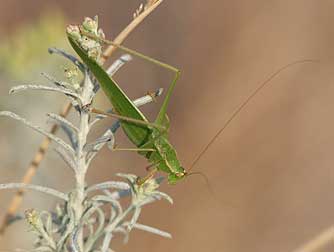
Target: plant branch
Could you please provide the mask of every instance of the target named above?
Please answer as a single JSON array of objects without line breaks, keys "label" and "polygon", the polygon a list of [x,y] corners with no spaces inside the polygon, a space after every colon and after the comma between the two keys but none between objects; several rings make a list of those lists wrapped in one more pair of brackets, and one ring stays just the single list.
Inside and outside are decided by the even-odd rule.
[{"label": "plant branch", "polygon": [[301,246],[297,249],[292,252],[314,252],[319,251],[327,245],[334,242],[334,227],[332,226],[330,227],[319,234],[306,243]]},{"label": "plant branch", "polygon": [[[115,44],[119,44],[118,45],[122,44],[127,37],[141,22],[159,6],[163,1],[164,0],[159,0],[150,6],[144,11],[134,19],[132,21],[114,40]],[[114,52],[118,48],[112,45],[111,45],[104,51],[103,56],[103,62],[107,60]]]},{"label": "plant branch", "polygon": [[9,183],[5,184],[0,184],[0,190],[11,189],[29,189],[45,193],[59,198],[65,201],[68,201],[68,196],[65,194],[61,192],[51,188],[35,185],[30,184],[18,183]]}]

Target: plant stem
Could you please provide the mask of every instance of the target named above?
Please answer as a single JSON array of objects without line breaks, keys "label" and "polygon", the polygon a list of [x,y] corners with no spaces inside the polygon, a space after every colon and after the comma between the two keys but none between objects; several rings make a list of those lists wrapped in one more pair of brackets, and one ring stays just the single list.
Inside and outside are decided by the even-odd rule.
[{"label": "plant stem", "polygon": [[123,223],[127,215],[133,211],[135,206],[131,205],[120,215],[110,224],[105,227],[104,232],[105,234],[104,239],[102,243],[102,252],[107,252],[111,238],[112,238],[112,233],[116,227],[118,227],[119,224]]},{"label": "plant stem", "polygon": [[[85,178],[88,167],[86,160],[86,153],[84,149],[87,142],[87,138],[90,129],[89,124],[89,117],[90,119],[89,110],[81,109],[80,114],[80,123],[78,135],[78,146],[76,152],[76,160],[77,166],[75,178],[76,180],[75,190],[72,209],[73,209],[75,218],[75,225],[78,226],[80,225],[80,221],[84,211],[85,191],[85,185],[86,183]],[[94,86],[91,82],[88,74],[86,74],[81,95],[83,104],[92,104],[92,97],[94,97]],[[82,231],[79,231],[78,236],[78,245],[81,251],[83,251],[83,236]]]}]

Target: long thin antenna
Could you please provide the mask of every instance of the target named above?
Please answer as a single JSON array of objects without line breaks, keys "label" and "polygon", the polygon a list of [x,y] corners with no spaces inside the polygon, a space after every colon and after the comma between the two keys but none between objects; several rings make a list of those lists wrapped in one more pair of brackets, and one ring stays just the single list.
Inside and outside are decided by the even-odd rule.
[{"label": "long thin antenna", "polygon": [[259,91],[265,87],[266,85],[270,83],[270,81],[283,71],[288,68],[292,66],[297,64],[308,63],[317,63],[320,61],[309,59],[305,59],[307,60],[301,60],[295,61],[284,66],[278,70],[266,79],[254,92],[250,94],[246,100],[234,111],[230,117],[225,123],[221,129],[215,134],[209,142],[203,149],[195,159],[188,170],[189,171],[194,168],[198,161],[202,158],[205,153],[209,148],[217,139],[220,135],[227,127],[233,120],[243,109],[252,99],[253,97],[257,95]]},{"label": "long thin antenna", "polygon": [[187,177],[191,176],[192,175],[200,175],[205,181],[207,187],[210,193],[210,195],[213,195],[214,193],[214,191],[211,185],[208,177],[205,173],[201,172],[189,172],[191,173],[187,173]]}]

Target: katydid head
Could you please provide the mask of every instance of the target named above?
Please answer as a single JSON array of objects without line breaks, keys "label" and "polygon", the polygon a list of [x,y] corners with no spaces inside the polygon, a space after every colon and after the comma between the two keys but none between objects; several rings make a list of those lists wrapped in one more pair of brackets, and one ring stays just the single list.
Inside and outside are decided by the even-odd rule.
[{"label": "katydid head", "polygon": [[184,180],[187,177],[194,175],[198,175],[202,176],[205,180],[207,186],[211,194],[214,194],[208,178],[204,173],[200,172],[187,172],[183,167],[179,167],[183,170],[182,172],[172,173],[168,175],[168,183],[172,185],[174,185],[180,181]]},{"label": "katydid head", "polygon": [[182,171],[174,173],[170,173],[168,176],[168,183],[173,185],[180,181],[184,179],[188,174],[184,168],[182,167],[180,167]]},{"label": "katydid head", "polygon": [[208,178],[204,173],[200,172],[187,172],[183,167],[179,167],[182,169],[182,172],[172,173],[168,175],[168,182],[173,185],[192,175],[199,175],[203,177],[206,181],[208,185],[209,183]]}]

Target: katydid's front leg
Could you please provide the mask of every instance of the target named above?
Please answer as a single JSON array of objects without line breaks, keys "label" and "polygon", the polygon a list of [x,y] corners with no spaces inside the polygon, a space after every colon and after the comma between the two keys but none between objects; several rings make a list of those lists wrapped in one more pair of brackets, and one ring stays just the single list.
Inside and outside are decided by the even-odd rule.
[{"label": "katydid's front leg", "polygon": [[146,181],[154,177],[154,175],[158,172],[158,168],[155,167],[155,168],[150,171],[146,176],[142,178],[138,177],[137,182],[136,182],[138,186],[139,186],[143,185]]},{"label": "katydid's front leg", "polygon": [[149,165],[145,167],[145,170],[148,172],[150,172],[154,166],[155,169],[157,165],[160,165],[158,164],[164,160],[160,160],[160,161],[153,163],[152,163]]}]

